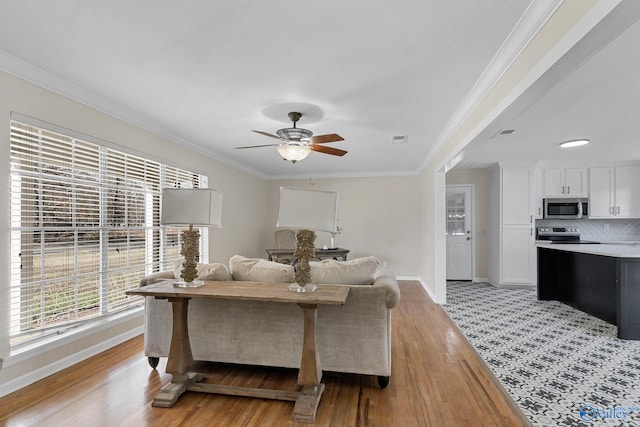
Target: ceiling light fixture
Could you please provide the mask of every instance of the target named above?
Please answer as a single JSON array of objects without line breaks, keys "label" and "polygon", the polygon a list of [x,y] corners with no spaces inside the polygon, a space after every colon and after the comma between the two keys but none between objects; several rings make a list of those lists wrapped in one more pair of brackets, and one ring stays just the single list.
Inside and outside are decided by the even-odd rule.
[{"label": "ceiling light fixture", "polygon": [[286,143],[284,144],[278,144],[277,149],[278,153],[286,160],[290,161],[295,164],[298,161],[302,160],[308,156],[311,150],[308,145]]},{"label": "ceiling light fixture", "polygon": [[560,144],[561,149],[562,148],[569,148],[576,147],[588,144],[590,141],[587,139],[576,139],[578,140],[573,140],[564,142]]}]

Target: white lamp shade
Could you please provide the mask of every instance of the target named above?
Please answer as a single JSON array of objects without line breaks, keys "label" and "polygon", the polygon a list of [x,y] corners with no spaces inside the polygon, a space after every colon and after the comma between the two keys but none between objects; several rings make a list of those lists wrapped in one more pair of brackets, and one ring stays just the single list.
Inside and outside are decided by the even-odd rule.
[{"label": "white lamp shade", "polygon": [[188,225],[221,227],[222,205],[222,194],[216,190],[212,189],[180,189],[169,188],[163,189],[162,196],[161,225],[167,225],[184,226]]},{"label": "white lamp shade", "polygon": [[337,232],[338,193],[331,191],[308,190],[288,187],[280,187],[280,201],[278,221],[276,227],[282,228],[307,229],[316,231]]}]

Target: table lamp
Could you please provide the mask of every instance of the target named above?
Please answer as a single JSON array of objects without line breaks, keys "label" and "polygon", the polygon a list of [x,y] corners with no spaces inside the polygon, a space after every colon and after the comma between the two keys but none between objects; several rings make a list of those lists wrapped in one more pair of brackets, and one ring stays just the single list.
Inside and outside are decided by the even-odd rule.
[{"label": "table lamp", "polygon": [[203,285],[203,281],[195,280],[198,275],[196,267],[199,256],[199,246],[200,232],[193,227],[221,227],[222,201],[222,193],[212,189],[185,189],[165,188],[162,192],[161,224],[180,227],[188,226],[189,228],[181,233],[182,243],[181,254],[184,258],[180,276],[182,280],[173,285],[181,287],[195,287]]},{"label": "table lamp", "polygon": [[289,187],[280,187],[280,196],[279,215],[276,228],[292,228],[297,229],[294,267],[296,284],[289,286],[289,290],[295,292],[312,292],[316,291],[316,285],[311,284],[309,261],[315,257],[315,231],[325,231],[331,233],[337,231],[337,221],[338,193],[331,191],[308,190]]}]

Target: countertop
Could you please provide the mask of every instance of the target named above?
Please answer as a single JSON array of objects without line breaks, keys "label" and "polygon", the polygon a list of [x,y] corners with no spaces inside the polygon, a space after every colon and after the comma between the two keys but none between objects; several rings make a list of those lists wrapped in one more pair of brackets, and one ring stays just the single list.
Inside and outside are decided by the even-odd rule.
[{"label": "countertop", "polygon": [[548,241],[536,241],[536,246],[539,247],[574,252],[578,252],[588,254],[600,255],[623,258],[640,258],[640,243],[636,242],[629,242],[625,241],[619,242],[607,242],[599,244],[554,244]]}]

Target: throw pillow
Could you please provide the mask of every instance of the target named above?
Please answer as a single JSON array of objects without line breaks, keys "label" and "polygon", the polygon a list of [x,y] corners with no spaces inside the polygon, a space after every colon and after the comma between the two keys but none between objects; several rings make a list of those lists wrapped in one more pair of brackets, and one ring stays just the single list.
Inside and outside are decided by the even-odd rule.
[{"label": "throw pillow", "polygon": [[234,280],[243,281],[280,282],[285,282],[289,283],[294,282],[294,271],[293,266],[257,258],[247,258],[239,255],[235,255],[229,260],[230,267]]},{"label": "throw pillow", "polygon": [[347,261],[340,261],[329,259],[317,262],[312,261],[310,262],[312,282],[318,284],[333,284],[356,285],[373,284],[375,272],[379,265],[375,257],[371,256]]},{"label": "throw pillow", "polygon": [[[227,266],[221,263],[211,263],[207,264],[203,263],[198,263],[196,267],[198,275],[196,279],[198,280],[211,281],[229,281],[233,280],[232,276]],[[182,268],[183,259],[175,261],[173,268],[174,277],[179,279]]]}]

